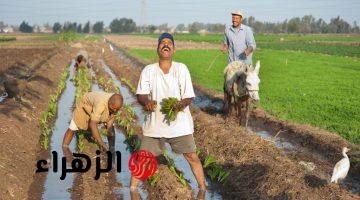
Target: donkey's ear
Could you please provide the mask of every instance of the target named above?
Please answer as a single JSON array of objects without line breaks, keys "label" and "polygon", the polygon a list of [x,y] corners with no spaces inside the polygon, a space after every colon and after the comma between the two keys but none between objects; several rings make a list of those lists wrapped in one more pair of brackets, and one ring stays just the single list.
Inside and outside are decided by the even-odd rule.
[{"label": "donkey's ear", "polygon": [[255,74],[259,74],[260,66],[260,61],[257,61],[256,64],[254,71],[257,73]]},{"label": "donkey's ear", "polygon": [[252,65],[246,65],[245,69],[245,73],[248,73],[252,71],[253,69],[252,70]]}]

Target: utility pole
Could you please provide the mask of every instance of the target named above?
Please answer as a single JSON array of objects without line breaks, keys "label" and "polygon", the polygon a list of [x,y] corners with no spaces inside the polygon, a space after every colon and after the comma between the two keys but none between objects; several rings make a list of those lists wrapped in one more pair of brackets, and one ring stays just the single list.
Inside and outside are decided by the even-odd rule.
[{"label": "utility pole", "polygon": [[141,32],[143,33],[145,31],[146,25],[146,4],[145,0],[141,0],[141,17],[140,22]]}]

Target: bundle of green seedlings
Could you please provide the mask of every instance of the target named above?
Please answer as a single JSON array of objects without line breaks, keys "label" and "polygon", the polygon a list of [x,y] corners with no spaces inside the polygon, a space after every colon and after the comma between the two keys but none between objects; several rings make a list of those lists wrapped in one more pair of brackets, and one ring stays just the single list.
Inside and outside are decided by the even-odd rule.
[{"label": "bundle of green seedlings", "polygon": [[52,132],[52,125],[49,124],[51,120],[53,120],[57,111],[57,102],[61,94],[65,88],[66,86],[66,80],[69,74],[69,67],[67,67],[64,72],[60,75],[60,78],[58,86],[54,94],[50,95],[50,100],[48,104],[48,111],[46,111],[41,114],[40,121],[40,125],[42,132],[40,144],[43,149],[47,150],[49,146],[50,137]]},{"label": "bundle of green seedlings", "polygon": [[175,121],[178,113],[179,112],[182,110],[180,108],[176,106],[178,102],[178,99],[173,97],[168,98],[162,99],[161,106],[161,112],[166,115],[167,118],[171,121]]},{"label": "bundle of green seedlings", "polygon": [[[211,179],[212,181],[216,181],[223,184],[225,183],[230,173],[229,171],[225,171],[220,165],[215,162],[215,156],[212,154],[210,154],[205,157],[203,165],[204,169],[206,169],[207,174]],[[200,149],[197,149],[196,152],[199,157],[200,157],[201,151]]]},{"label": "bundle of green seedlings", "polygon": [[[76,102],[78,102],[82,96],[86,93],[90,91],[91,87],[91,78],[90,71],[88,68],[84,67],[79,67],[76,72],[75,78],[75,82],[77,87],[76,94]],[[77,131],[76,138],[77,136],[77,147],[79,151],[80,152],[82,152],[84,150],[85,146],[84,140],[87,133],[86,131]]]}]

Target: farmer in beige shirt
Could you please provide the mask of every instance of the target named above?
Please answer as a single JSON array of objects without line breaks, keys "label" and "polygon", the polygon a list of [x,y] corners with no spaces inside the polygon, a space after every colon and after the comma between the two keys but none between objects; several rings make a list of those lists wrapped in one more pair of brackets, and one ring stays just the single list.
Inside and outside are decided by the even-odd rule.
[{"label": "farmer in beige shirt", "polygon": [[73,137],[75,131],[80,130],[90,130],[93,137],[103,150],[108,150],[107,146],[102,140],[99,134],[97,125],[100,123],[105,123],[108,131],[113,134],[108,135],[109,144],[114,137],[113,124],[115,120],[115,113],[121,108],[123,104],[123,100],[120,94],[100,92],[88,92],[77,102],[75,110],[73,112],[73,117],[67,130],[64,136],[63,143],[63,147],[67,147],[70,143]]}]

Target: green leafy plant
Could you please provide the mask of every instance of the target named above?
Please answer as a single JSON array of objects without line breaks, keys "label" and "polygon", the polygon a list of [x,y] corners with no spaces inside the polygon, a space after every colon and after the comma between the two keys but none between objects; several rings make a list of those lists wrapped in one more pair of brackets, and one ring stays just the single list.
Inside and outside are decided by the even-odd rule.
[{"label": "green leafy plant", "polygon": [[85,136],[87,133],[87,131],[79,130],[78,130],[76,134],[77,136],[77,144],[78,150],[79,152],[83,152],[83,151],[85,148],[85,144],[84,139],[85,141]]},{"label": "green leafy plant", "polygon": [[208,174],[213,182],[214,181],[215,181],[217,177],[221,171],[221,167],[218,165],[213,165],[213,166],[212,168],[208,170]]},{"label": "green leafy plant", "polygon": [[[79,101],[80,99],[85,93],[90,91],[91,87],[91,78],[90,71],[88,68],[84,67],[81,67],[76,70],[76,73],[74,81],[76,86],[77,86],[76,95],[76,101]],[[79,151],[81,152],[84,150],[85,146],[85,142],[84,142],[86,131],[78,131],[77,134],[77,146]]]},{"label": "green leafy plant", "polygon": [[162,105],[161,110],[161,112],[165,114],[167,118],[171,121],[175,121],[177,115],[180,110],[176,105],[178,101],[178,99],[177,98],[169,97],[171,98],[167,98],[163,99],[161,105]]},{"label": "green leafy plant", "polygon": [[50,122],[54,117],[57,111],[57,102],[61,94],[66,86],[66,80],[69,74],[69,67],[66,68],[64,72],[60,75],[60,78],[59,83],[56,90],[54,94],[50,95],[50,99],[48,103],[48,110],[42,113],[40,119],[40,127],[42,131],[42,133],[40,143],[41,147],[46,150],[49,146],[51,133],[52,133],[52,129],[50,123],[49,125]]},{"label": "green leafy plant", "polygon": [[215,162],[215,156],[212,154],[205,156],[203,167],[208,169],[207,172],[208,176],[210,177],[212,181],[217,181],[221,183],[225,183],[227,179],[231,172],[223,170],[221,166]]},{"label": "green leafy plant", "polygon": [[230,174],[230,172],[228,171],[221,171],[218,175],[218,180],[220,183],[224,183],[227,179]]},{"label": "green leafy plant", "polygon": [[151,186],[155,186],[160,179],[160,173],[156,172],[153,176],[149,177],[148,180]]},{"label": "green leafy plant", "polygon": [[78,101],[80,97],[82,97],[86,92],[90,91],[91,85],[91,77],[89,68],[81,67],[79,68],[78,69],[76,73],[75,80],[75,82],[77,87],[76,94],[76,100]]},{"label": "green leafy plant", "polygon": [[203,167],[206,168],[212,164],[215,163],[215,156],[211,154],[207,156],[206,156]]},{"label": "green leafy plant", "polygon": [[162,154],[164,156],[168,163],[169,169],[176,177],[179,182],[185,187],[189,184],[188,183],[186,179],[184,177],[184,173],[176,170],[175,166],[174,161],[166,152],[165,150]]}]

